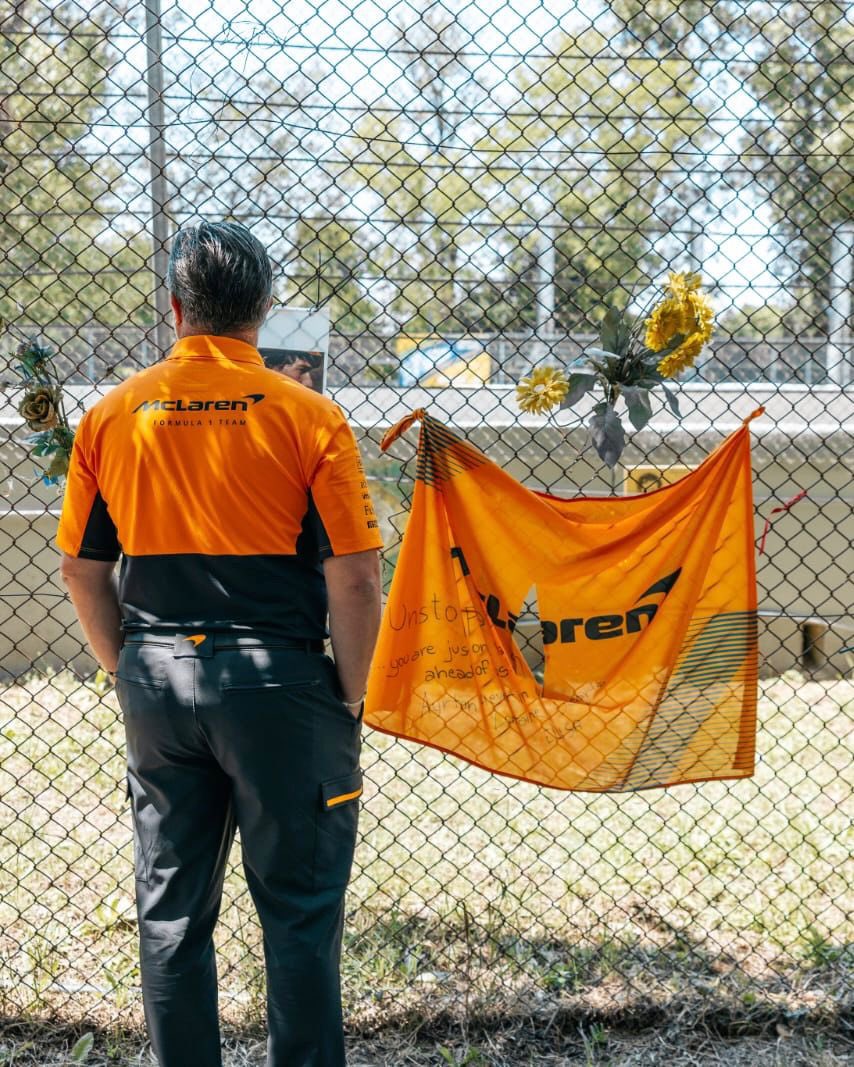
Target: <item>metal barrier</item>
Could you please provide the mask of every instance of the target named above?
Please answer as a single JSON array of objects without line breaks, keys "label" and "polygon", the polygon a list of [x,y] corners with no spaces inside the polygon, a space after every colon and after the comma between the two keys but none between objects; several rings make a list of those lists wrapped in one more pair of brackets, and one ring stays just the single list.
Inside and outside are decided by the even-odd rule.
[{"label": "metal barrier", "polygon": [[[805,488],[807,497],[775,521],[759,568],[762,668],[758,772],[753,779],[624,796],[557,793],[487,775],[454,759],[367,731],[366,786],[344,961],[348,1026],[362,1031],[426,1020],[485,1025],[516,1016],[657,1022],[693,1009],[736,1030],[777,1020],[825,1020],[841,1010],[850,955],[850,899],[843,894],[852,780],[852,392],[851,55],[854,15],[842,2],[677,4],[668,0],[553,13],[542,4],[421,3],[409,6],[274,3],[264,24],[246,6],[226,17],[211,2],[195,8],[19,1],[0,20],[0,228],[3,353],[36,334],[58,347],[78,411],[122,376],[158,358],[171,341],[162,277],[166,240],[197,214],[243,220],[270,247],[280,302],[328,306],[333,324],[328,387],[356,426],[385,534],[390,577],[412,490],[412,441],[381,457],[377,442],[394,417],[418,405],[457,427],[529,485],[560,493],[616,493],[667,466],[694,466],[758,401],[767,407],[754,442],[757,535],[770,511]],[[9,1015],[139,1021],[130,822],[123,795],[123,729],[113,693],[98,681],[55,575],[56,490],[38,484],[23,441],[13,374],[4,371],[0,563],[0,1010]],[[670,269],[701,269],[718,306],[716,340],[682,385],[682,421],[662,410],[632,439],[615,482],[584,447],[583,430],[517,413],[512,385],[534,364],[567,365],[593,331],[603,297],[640,302]],[[236,858],[218,933],[224,1011],[237,1023],[263,1013],[260,937]],[[404,354],[416,337],[468,342],[489,355],[489,375],[472,387],[397,385]],[[531,663],[537,664],[537,628],[529,628]]]}]

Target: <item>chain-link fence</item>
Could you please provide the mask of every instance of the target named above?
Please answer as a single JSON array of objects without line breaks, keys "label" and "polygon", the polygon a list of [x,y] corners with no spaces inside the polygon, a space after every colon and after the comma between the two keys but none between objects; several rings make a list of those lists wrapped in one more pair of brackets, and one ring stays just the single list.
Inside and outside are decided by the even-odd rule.
[{"label": "chain-link fence", "polygon": [[[447,756],[365,731],[366,785],[344,960],[347,1023],[353,1029],[535,1018],[546,1028],[577,1018],[645,1025],[693,1012],[727,1031],[837,1017],[850,973],[850,716],[854,700],[852,406],[852,157],[854,13],[846,1],[542,3],[531,0],[339,4],[338,0],[128,5],[19,0],[0,13],[0,144],[3,352],[36,335],[56,345],[80,410],[122,377],[159,357],[171,340],[162,279],[168,236],[198,215],[242,220],[270,247],[278,302],[328,307],[333,327],[328,388],[357,429],[383,525],[389,578],[412,492],[414,442],[402,441],[382,457],[377,442],[393,420],[418,405],[456,427],[529,486],[564,495],[632,491],[693,467],[759,402],[767,409],[753,436],[757,533],[774,508],[807,490],[775,523],[759,563],[761,683],[757,774],[750,780],[623,795],[564,794],[488,775]],[[123,733],[114,695],[96,679],[56,576],[56,489],[40,484],[23,440],[14,373],[4,371],[0,558],[0,1005],[5,1015],[139,1020],[130,816],[124,800]],[[584,348],[606,297],[639,307],[670,269],[701,269],[718,309],[716,339],[681,384],[682,420],[661,408],[628,445],[615,482],[585,447],[583,428],[517,412],[513,384],[537,363],[564,366]],[[263,1012],[260,933],[235,856],[218,934],[224,1012],[235,1021]],[[439,388],[405,377],[407,355],[433,342],[456,354],[457,368]]]}]

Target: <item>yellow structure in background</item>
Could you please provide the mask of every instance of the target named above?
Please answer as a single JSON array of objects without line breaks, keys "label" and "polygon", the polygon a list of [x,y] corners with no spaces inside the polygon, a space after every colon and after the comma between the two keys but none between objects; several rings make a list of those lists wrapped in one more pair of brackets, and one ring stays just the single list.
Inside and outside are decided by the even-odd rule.
[{"label": "yellow structure in background", "polygon": [[677,482],[696,468],[692,466],[682,465],[673,465],[660,467],[648,464],[642,464],[635,467],[627,468],[625,473],[623,490],[625,495],[637,495],[647,493]]},{"label": "yellow structure in background", "polygon": [[479,387],[490,380],[491,368],[491,357],[485,348],[483,341],[475,337],[445,339],[437,335],[399,335],[395,341],[395,352],[400,360],[400,367],[397,377],[397,384],[401,386],[418,386],[427,388],[460,387]]}]

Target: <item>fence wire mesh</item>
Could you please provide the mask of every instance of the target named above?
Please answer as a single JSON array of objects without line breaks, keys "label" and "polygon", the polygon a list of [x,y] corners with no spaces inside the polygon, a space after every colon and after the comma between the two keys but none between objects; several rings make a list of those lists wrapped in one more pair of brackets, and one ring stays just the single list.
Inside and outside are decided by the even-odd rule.
[{"label": "fence wire mesh", "polygon": [[[277,303],[327,306],[333,326],[327,385],[358,433],[383,527],[390,578],[415,475],[411,440],[380,457],[377,442],[393,419],[419,405],[460,430],[529,486],[564,495],[625,492],[697,464],[758,402],[766,405],[753,450],[758,533],[771,510],[804,489],[807,496],[776,520],[759,563],[761,668],[758,772],[753,779],[624,796],[559,793],[488,775],[445,755],[365,731],[365,791],[344,958],[345,1004],[350,1028],[527,1017],[657,1021],[689,1011],[746,1028],[752,1019],[828,1019],[843,1011],[850,965],[850,863],[852,596],[852,155],[854,12],[844,0],[761,3],[654,0],[583,4],[496,0],[266,3],[117,4],[18,0],[0,13],[0,228],[4,354],[36,335],[56,348],[79,412],[126,375],[159,358],[172,341],[162,276],[170,235],[198,216],[243,221],[271,250]],[[56,489],[39,484],[16,411],[18,384],[4,371],[0,558],[0,1005],[5,1015],[139,1021],[130,815],[124,797],[123,731],[114,693],[98,681],[56,577]],[[616,480],[586,451],[581,427],[517,412],[513,384],[535,364],[566,366],[592,336],[604,297],[638,304],[670,269],[702,269],[718,309],[716,339],[681,384],[682,420],[661,409],[626,450]],[[235,855],[217,937],[224,1012],[237,1022],[263,1015],[261,936]],[[407,371],[409,352],[455,352],[456,370],[438,383]],[[519,622],[536,668],[537,633]]]}]

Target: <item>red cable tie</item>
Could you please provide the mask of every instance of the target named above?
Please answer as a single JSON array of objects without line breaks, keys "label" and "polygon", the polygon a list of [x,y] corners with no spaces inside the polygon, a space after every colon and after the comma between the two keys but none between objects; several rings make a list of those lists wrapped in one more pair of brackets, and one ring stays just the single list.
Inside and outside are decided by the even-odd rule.
[{"label": "red cable tie", "polygon": [[787,502],[774,508],[766,519],[764,529],[761,538],[758,553],[760,556],[764,553],[766,538],[772,524],[772,517],[776,514],[784,512],[788,510],[795,504],[808,495],[808,492],[806,488],[794,496]]}]

